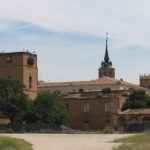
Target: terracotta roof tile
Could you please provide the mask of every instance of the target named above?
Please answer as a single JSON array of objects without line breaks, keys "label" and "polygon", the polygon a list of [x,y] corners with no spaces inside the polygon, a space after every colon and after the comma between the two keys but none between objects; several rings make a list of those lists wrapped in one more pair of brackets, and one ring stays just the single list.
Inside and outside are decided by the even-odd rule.
[{"label": "terracotta roof tile", "polygon": [[77,81],[63,82],[39,82],[39,86],[38,84],[39,87],[48,86],[67,86],[71,85],[69,86],[84,85],[102,85],[111,84],[115,84],[118,80],[113,79],[108,77],[106,77],[99,79],[95,80],[83,81]]},{"label": "terracotta roof tile", "polygon": [[150,108],[142,108],[140,109],[129,109],[125,111],[118,113],[121,115],[133,115],[146,114],[150,114]]}]

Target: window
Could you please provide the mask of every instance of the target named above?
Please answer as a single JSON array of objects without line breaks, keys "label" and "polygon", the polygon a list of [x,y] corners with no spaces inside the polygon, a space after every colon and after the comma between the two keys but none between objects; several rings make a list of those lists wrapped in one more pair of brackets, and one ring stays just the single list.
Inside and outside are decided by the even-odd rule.
[{"label": "window", "polygon": [[30,75],[29,80],[29,87],[31,90],[32,86],[32,77]]},{"label": "window", "polygon": [[68,103],[65,104],[67,110],[69,111],[70,108]]},{"label": "window", "polygon": [[34,66],[34,59],[31,57],[30,56],[27,60],[27,64],[32,66],[33,64]]},{"label": "window", "polygon": [[6,59],[6,63],[11,63],[12,61],[12,57],[11,56],[7,56]]},{"label": "window", "polygon": [[83,111],[85,112],[89,112],[90,111],[90,107],[89,103],[85,103],[83,107]]},{"label": "window", "polygon": [[105,103],[105,112],[114,112],[118,109],[117,108],[115,104],[111,102],[112,103]]},{"label": "window", "polygon": [[79,89],[79,92],[82,93],[85,91],[83,89]]},{"label": "window", "polygon": [[108,103],[105,103],[105,112],[108,112],[110,110],[109,105]]}]

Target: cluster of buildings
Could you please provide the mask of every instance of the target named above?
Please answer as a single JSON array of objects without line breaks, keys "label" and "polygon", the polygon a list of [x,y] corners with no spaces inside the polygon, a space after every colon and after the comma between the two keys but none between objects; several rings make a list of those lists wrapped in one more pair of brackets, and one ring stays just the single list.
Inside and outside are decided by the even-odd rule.
[{"label": "cluster of buildings", "polygon": [[113,66],[108,53],[108,39],[106,39],[106,46],[104,59],[101,64],[100,68],[98,70],[98,78],[94,80],[84,81],[62,82],[50,82],[38,81],[38,76],[37,55],[29,52],[20,52],[4,53],[0,53],[0,76],[10,76],[15,78],[19,80],[25,87],[26,92],[33,101],[36,97],[38,92],[46,91],[53,92],[59,91],[63,94],[58,99],[59,102],[64,104],[69,112],[70,119],[67,125],[75,129],[81,129],[85,130],[96,129],[101,129],[107,127],[109,127],[122,130],[130,126],[136,128],[137,128],[137,124],[142,124],[145,128],[150,127],[150,109],[145,109],[127,110],[122,112],[121,108],[128,96],[133,90],[138,89],[142,89],[149,93],[150,85],[150,76],[148,75],[140,76],[140,85],[136,85],[119,79],[119,80],[115,78],[115,69]]}]

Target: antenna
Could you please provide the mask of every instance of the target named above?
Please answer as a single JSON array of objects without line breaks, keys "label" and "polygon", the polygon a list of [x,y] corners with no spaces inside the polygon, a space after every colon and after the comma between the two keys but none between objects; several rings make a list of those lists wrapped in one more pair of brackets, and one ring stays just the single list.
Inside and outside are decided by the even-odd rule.
[{"label": "antenna", "polygon": [[36,50],[33,50],[32,53],[35,54],[36,54]]}]

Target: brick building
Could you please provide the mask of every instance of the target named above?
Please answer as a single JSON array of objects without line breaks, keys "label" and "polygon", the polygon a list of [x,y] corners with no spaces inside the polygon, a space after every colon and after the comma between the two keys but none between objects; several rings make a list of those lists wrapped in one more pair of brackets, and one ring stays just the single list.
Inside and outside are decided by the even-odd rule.
[{"label": "brick building", "polygon": [[89,130],[94,129],[102,129],[106,127],[111,127],[117,129],[118,127],[118,120],[117,122],[118,116],[118,112],[120,112],[122,106],[125,100],[125,96],[128,92],[124,90],[119,90],[121,91],[116,90],[118,91],[111,91],[110,93],[106,93],[103,91],[93,91],[83,92],[83,91],[66,95],[59,98],[59,102],[63,103],[67,107],[70,118],[68,125],[69,126],[75,129]]},{"label": "brick building", "polygon": [[150,109],[148,108],[142,108],[140,109],[129,109],[122,112],[119,112],[118,115],[118,123],[120,130],[129,131],[138,131],[149,130],[150,128]]},{"label": "brick building", "polygon": [[9,53],[0,53],[0,76],[3,77],[12,77],[18,80],[25,86],[25,90],[27,94],[28,94],[31,99],[33,99],[36,97],[37,93],[38,74],[37,63],[37,57],[36,55],[29,52],[11,52]]},{"label": "brick building", "polygon": [[70,121],[67,126],[70,126],[76,129],[99,129],[104,128],[108,126],[113,128],[118,129],[120,124],[119,121],[119,113],[121,112],[121,108],[130,92],[134,89],[145,89],[136,85],[126,82],[122,80],[117,80],[115,77],[115,67],[114,69],[108,53],[108,39],[106,39],[106,46],[104,59],[101,64],[100,68],[98,70],[98,79],[86,81],[61,82],[48,82],[50,83],[43,82],[39,82],[38,87],[38,92],[45,91],[53,92],[58,91],[60,92],[64,95],[58,98],[59,102],[64,104],[68,110],[68,112],[70,116]]},{"label": "brick building", "polygon": [[150,75],[141,75],[140,78],[140,86],[146,88],[150,89]]},{"label": "brick building", "polygon": [[[115,77],[115,69],[113,66],[108,53],[108,39],[106,39],[106,46],[104,59],[101,64],[100,68],[98,70],[98,78],[94,80],[84,81],[62,82],[38,82],[38,77],[37,56],[29,52],[0,53],[0,76],[10,76],[15,78],[20,81],[25,86],[25,90],[32,100],[35,98],[38,92],[47,91],[52,92],[59,91],[64,95],[58,98],[59,102],[64,104],[68,110],[68,112],[70,115],[70,121],[68,124],[70,127],[78,129],[97,129],[104,128],[108,126],[117,129],[121,125],[120,120],[125,119],[127,115],[125,112],[121,112],[121,108],[124,103],[126,98],[133,89],[143,89],[149,92],[148,88],[150,87],[150,76],[144,76],[140,77],[140,83],[141,87],[137,85],[126,82],[122,80],[117,80]],[[6,123],[10,120],[4,120],[5,116],[0,115],[0,122]],[[148,113],[142,115],[150,115],[149,111],[145,111]],[[133,115],[130,112],[128,117]]]}]

